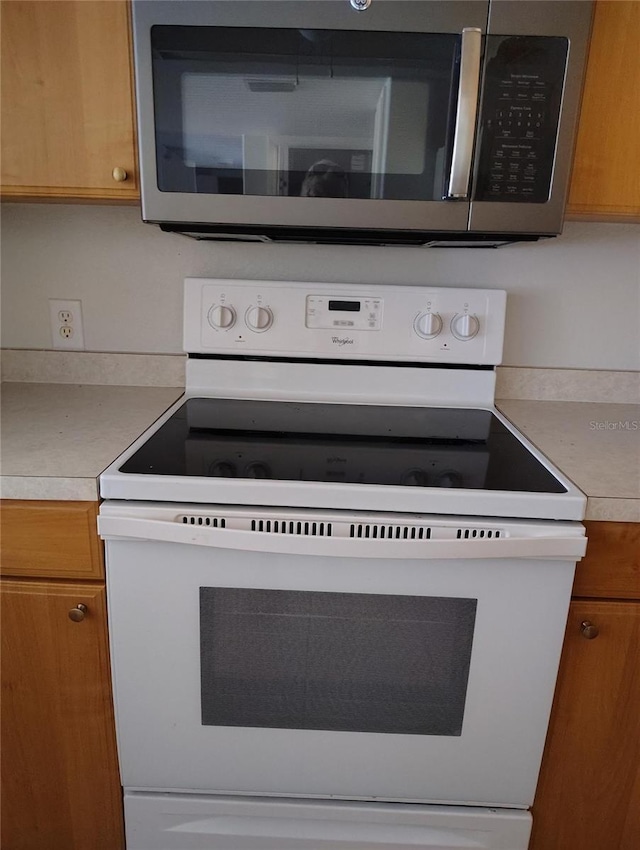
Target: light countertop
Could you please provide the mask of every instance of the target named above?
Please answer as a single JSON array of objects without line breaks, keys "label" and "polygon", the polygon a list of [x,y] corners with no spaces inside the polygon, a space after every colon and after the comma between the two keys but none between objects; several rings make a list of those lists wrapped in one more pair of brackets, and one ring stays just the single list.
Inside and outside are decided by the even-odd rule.
[{"label": "light countertop", "polygon": [[[156,387],[21,383],[2,384],[2,497],[17,499],[97,500],[99,474],[172,404],[184,391],[178,387]],[[516,400],[500,400],[496,405],[548,458],[588,496],[586,519],[640,522],[640,406],[606,403]]]},{"label": "light countertop", "polygon": [[1,444],[2,448],[0,485],[2,497],[9,499],[98,500],[98,475],[183,393],[183,389],[176,387],[83,386],[63,384],[12,383],[2,383]]},{"label": "light countertop", "polygon": [[496,405],[513,424],[569,478],[588,496],[586,520],[598,520],[640,522],[640,405],[604,403],[522,400],[497,400]]}]

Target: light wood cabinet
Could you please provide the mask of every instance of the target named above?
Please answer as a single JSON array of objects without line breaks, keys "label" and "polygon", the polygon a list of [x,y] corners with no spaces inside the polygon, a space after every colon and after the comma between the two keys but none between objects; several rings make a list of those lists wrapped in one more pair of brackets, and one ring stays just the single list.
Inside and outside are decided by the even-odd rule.
[{"label": "light wood cabinet", "polygon": [[[20,511],[17,503],[6,502],[2,504],[3,534],[3,574],[15,572],[21,576],[46,574],[47,578],[3,578],[0,582],[0,605],[2,621],[2,762],[2,826],[1,845],[9,850],[124,850],[122,799],[117,760],[109,662],[104,581],[70,581],[66,577],[75,570],[83,573],[101,544],[87,517],[95,515],[95,503],[24,502]],[[56,573],[56,566],[62,580],[48,579]]]},{"label": "light wood cabinet", "polygon": [[[640,525],[588,522],[590,542],[587,556],[579,566],[573,592],[590,594],[595,598],[574,598],[571,604],[555,699],[533,811],[533,832],[529,850],[574,850],[579,847],[601,850],[638,850],[640,840],[640,603],[631,598],[640,596]],[[601,599],[610,581],[610,599]],[[589,623],[598,630],[596,636],[583,624]],[[625,594],[629,599],[614,599]]]},{"label": "light wood cabinet", "polygon": [[[134,200],[139,197],[136,159],[129,12],[128,2],[121,0],[2,0],[1,7],[1,189],[4,199],[29,199]],[[112,176],[114,168],[124,169],[127,179],[119,182]]]},{"label": "light wood cabinet", "polygon": [[587,66],[567,212],[569,217],[605,220],[640,220],[640,48],[640,2],[636,0],[597,0]]},{"label": "light wood cabinet", "polygon": [[97,536],[97,503],[81,501],[58,502],[46,501],[2,500],[0,514],[0,538],[2,542],[2,558],[0,562],[0,573],[4,575],[48,578],[99,579],[104,578],[104,564],[102,543]]}]

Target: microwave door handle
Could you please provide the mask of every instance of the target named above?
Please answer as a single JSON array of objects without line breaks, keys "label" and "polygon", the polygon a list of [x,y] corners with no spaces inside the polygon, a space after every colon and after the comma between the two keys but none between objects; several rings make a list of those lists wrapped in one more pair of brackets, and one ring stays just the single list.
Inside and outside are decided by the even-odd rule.
[{"label": "microwave door handle", "polygon": [[462,200],[469,198],[469,185],[474,143],[480,79],[482,32],[480,28],[463,28],[462,34],[460,71],[456,117],[451,165],[447,198]]}]

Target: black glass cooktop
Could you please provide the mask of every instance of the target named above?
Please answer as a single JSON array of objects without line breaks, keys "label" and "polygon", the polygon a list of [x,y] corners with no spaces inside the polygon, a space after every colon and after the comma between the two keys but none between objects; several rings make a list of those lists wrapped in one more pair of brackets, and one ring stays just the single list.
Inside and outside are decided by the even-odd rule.
[{"label": "black glass cooktop", "polygon": [[458,408],[431,408],[192,398],[186,401],[119,470],[124,473],[254,479],[292,480],[429,487],[447,487],[526,492],[561,493],[567,490],[490,411]]}]

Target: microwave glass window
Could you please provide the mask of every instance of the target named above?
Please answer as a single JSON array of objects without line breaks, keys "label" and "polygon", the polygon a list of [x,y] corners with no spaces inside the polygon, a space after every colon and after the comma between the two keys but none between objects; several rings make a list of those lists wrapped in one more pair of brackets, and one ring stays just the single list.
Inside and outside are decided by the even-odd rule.
[{"label": "microwave glass window", "polygon": [[201,708],[203,725],[453,736],[461,736],[470,666],[477,599],[460,598],[200,587]]},{"label": "microwave glass window", "polygon": [[459,68],[460,35],[447,34],[215,27],[154,26],[151,31],[152,43],[158,189],[163,192],[414,200],[441,200],[450,157]]}]

